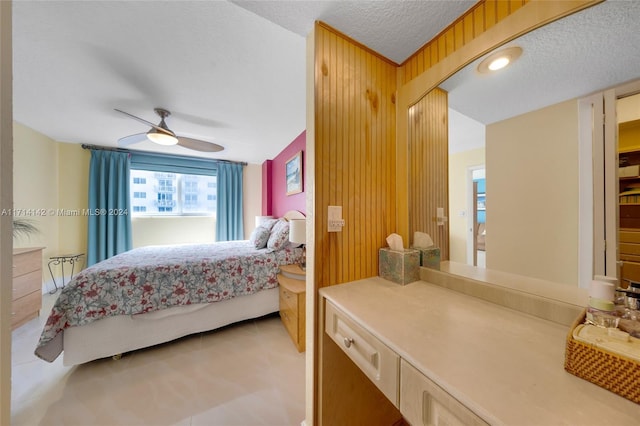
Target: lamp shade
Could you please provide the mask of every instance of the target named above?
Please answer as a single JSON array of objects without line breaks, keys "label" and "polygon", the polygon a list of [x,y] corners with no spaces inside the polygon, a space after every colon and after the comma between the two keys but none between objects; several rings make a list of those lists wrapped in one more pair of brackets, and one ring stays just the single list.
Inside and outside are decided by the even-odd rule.
[{"label": "lamp shade", "polygon": [[296,244],[306,244],[306,221],[303,219],[294,219],[290,221],[289,236],[289,241]]},{"label": "lamp shade", "polygon": [[147,138],[153,142],[162,145],[169,146],[178,144],[178,139],[174,136],[151,129],[147,134]]},{"label": "lamp shade", "polygon": [[273,216],[255,216],[255,227],[259,227],[261,225],[264,220],[273,218]]}]

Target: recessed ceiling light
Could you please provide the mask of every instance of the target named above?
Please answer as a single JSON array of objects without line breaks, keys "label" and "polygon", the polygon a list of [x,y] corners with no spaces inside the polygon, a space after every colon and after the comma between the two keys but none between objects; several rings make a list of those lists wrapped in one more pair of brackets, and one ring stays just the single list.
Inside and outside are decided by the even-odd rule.
[{"label": "recessed ceiling light", "polygon": [[516,60],[522,53],[522,49],[517,46],[513,46],[495,52],[486,57],[478,66],[477,70],[481,73],[487,73],[499,70],[505,67]]}]

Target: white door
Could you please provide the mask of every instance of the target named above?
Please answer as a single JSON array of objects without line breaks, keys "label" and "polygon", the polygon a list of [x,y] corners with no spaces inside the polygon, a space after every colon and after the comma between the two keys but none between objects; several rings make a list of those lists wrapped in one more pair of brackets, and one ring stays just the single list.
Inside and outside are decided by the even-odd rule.
[{"label": "white door", "polygon": [[616,277],[617,237],[617,163],[615,109],[615,93],[612,91],[600,92],[580,100],[579,105],[580,140],[579,153],[579,286],[587,289],[594,275],[599,275]]},{"label": "white door", "polygon": [[616,104],[618,99],[640,91],[640,80],[581,99],[579,105],[580,144],[579,149],[580,174],[579,181],[580,194],[579,219],[579,286],[587,288],[594,275],[599,275],[618,278],[618,231],[619,213],[618,196],[619,192],[618,169],[618,129],[616,113]]}]

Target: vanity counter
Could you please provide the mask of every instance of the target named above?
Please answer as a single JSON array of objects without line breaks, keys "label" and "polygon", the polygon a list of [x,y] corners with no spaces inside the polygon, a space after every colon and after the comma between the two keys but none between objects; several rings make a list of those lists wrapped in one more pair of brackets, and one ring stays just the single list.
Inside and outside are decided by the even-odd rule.
[{"label": "vanity counter", "polygon": [[[321,303],[332,304],[451,396],[489,424],[528,425],[570,424],[575,425],[637,425],[640,421],[640,406],[564,371],[564,356],[567,327],[422,281],[402,286],[377,277],[320,289]],[[403,398],[399,385],[398,400]]]}]

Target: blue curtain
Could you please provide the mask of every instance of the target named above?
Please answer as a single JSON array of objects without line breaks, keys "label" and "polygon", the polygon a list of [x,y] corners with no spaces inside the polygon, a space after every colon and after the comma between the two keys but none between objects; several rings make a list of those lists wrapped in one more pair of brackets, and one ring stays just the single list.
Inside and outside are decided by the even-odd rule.
[{"label": "blue curtain", "polygon": [[87,249],[87,266],[89,266],[132,248],[129,187],[130,171],[129,153],[103,150],[92,150],[90,163],[89,192],[88,242]]},{"label": "blue curtain", "polygon": [[240,240],[244,239],[243,220],[243,164],[220,162],[218,166],[217,183],[217,207],[216,230],[216,241]]}]

